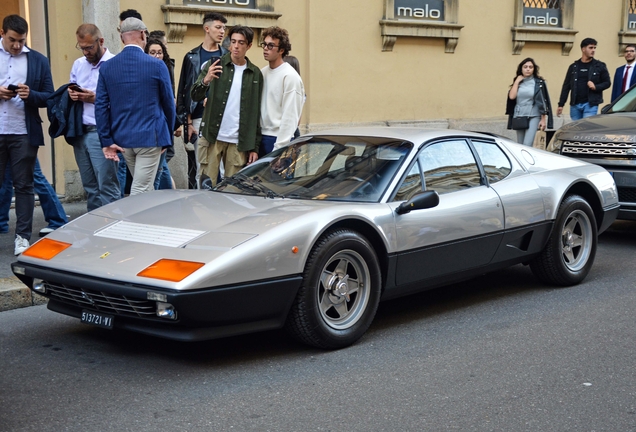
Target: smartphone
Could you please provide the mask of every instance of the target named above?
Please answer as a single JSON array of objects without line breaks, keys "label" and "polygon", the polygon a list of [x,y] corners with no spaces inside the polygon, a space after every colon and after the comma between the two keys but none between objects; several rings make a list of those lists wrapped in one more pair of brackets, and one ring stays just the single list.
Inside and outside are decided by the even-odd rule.
[{"label": "smartphone", "polygon": [[[221,59],[221,57],[216,56],[212,56],[214,57],[211,57],[210,61],[210,65],[214,64],[216,61]],[[221,66],[221,65],[220,61],[217,65],[217,66]]]},{"label": "smartphone", "polygon": [[77,92],[84,92],[84,89],[83,89],[78,85],[75,83],[71,83],[69,86],[70,89]]},{"label": "smartphone", "polygon": [[7,86],[8,90],[15,92],[17,92],[18,88],[18,86],[14,84],[10,84]]}]

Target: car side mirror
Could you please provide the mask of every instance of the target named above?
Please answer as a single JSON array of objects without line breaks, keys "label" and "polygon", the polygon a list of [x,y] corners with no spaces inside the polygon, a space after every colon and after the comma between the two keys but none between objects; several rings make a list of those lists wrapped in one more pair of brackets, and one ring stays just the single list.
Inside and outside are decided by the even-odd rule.
[{"label": "car side mirror", "polygon": [[604,106],[603,106],[601,110],[601,113],[604,114],[608,112],[610,108],[610,106],[612,105],[608,104]]},{"label": "car side mirror", "polygon": [[407,201],[399,205],[396,209],[396,213],[400,215],[409,213],[410,211],[436,207],[439,203],[439,196],[437,192],[433,190],[427,191],[417,194]]}]

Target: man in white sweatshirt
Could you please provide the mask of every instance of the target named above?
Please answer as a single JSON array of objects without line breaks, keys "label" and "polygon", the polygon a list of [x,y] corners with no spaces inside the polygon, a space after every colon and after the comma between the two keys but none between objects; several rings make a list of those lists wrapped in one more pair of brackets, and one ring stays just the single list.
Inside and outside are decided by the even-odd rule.
[{"label": "man in white sweatshirt", "polygon": [[262,35],[263,39],[262,45],[264,58],[269,64],[261,69],[264,80],[264,85],[261,106],[261,125],[262,139],[259,151],[261,156],[281,147],[291,140],[300,120],[305,94],[303,83],[301,78],[294,68],[282,59],[289,54],[291,47],[288,32],[284,29],[274,26],[264,30]]}]

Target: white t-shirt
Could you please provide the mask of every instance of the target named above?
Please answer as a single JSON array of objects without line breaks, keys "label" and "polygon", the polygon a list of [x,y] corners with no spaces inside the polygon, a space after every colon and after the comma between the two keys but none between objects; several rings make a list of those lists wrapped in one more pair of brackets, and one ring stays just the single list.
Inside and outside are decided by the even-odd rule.
[{"label": "white t-shirt", "polygon": [[247,62],[245,65],[241,66],[234,64],[234,75],[232,79],[232,83],[217,138],[217,140],[236,144],[238,144],[240,117],[240,107],[242,83],[242,76],[247,67]]},{"label": "white t-shirt", "polygon": [[287,142],[292,138],[300,119],[305,97],[304,85],[300,76],[290,64],[285,62],[273,70],[268,65],[261,69],[263,76],[264,83],[261,107],[261,131],[263,135],[275,136],[277,139],[274,145],[274,149],[280,148],[283,143]]}]

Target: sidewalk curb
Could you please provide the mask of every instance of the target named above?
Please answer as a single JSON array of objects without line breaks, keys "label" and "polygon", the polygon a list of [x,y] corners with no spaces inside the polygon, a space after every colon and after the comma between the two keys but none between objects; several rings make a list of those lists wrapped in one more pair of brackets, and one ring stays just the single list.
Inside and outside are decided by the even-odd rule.
[{"label": "sidewalk curb", "polygon": [[15,277],[11,277],[7,278],[0,278],[0,312],[37,305],[46,304],[49,299],[34,293],[28,288],[21,281]]}]

